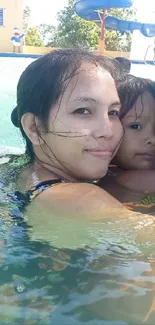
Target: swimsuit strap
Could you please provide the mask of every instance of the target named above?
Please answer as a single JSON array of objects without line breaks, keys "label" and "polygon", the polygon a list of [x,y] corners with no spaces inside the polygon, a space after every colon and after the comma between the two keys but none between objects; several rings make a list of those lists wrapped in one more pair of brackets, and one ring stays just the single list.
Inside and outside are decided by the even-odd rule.
[{"label": "swimsuit strap", "polygon": [[47,189],[48,189],[59,184],[63,182],[63,180],[59,179],[55,179],[57,180],[50,180],[42,182],[31,188],[25,193],[29,200],[29,202],[31,202],[40,194]]}]

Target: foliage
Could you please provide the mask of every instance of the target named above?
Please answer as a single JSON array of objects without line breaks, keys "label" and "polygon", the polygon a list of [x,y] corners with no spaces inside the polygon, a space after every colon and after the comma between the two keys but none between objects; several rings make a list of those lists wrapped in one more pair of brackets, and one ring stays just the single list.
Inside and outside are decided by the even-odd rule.
[{"label": "foliage", "polygon": [[25,32],[28,28],[30,21],[31,13],[31,9],[27,6],[25,6],[23,14],[23,30],[25,30]]},{"label": "foliage", "polygon": [[[54,44],[59,47],[66,48],[78,47],[88,49],[94,49],[98,48],[98,45],[100,37],[100,27],[92,22],[86,21],[82,19],[75,14],[73,4],[74,0],[69,0],[69,5],[63,9],[58,13],[58,19],[57,36],[54,40]],[[105,46],[107,50],[123,50],[125,51],[130,49],[131,39],[131,33],[127,32],[128,33],[122,33],[118,31],[106,30],[105,35]],[[136,16],[135,10],[131,9],[111,9],[106,12],[106,15],[109,15],[117,17],[121,19],[129,20],[132,19],[134,20]]]},{"label": "foliage", "polygon": [[90,48],[93,49],[97,48],[99,40],[99,28],[96,24],[92,22],[88,22],[82,19],[75,14],[74,9],[72,5],[68,5],[70,6],[66,7],[58,13],[58,22],[57,39],[56,44],[58,47],[69,48],[75,47],[77,48],[81,47],[86,49]]},{"label": "foliage", "polygon": [[25,39],[26,45],[31,46],[43,46],[43,43],[40,37],[40,35],[37,27],[30,27],[27,31]]},{"label": "foliage", "polygon": [[[41,46],[41,45],[57,47],[62,48],[80,48],[96,50],[98,47],[100,36],[100,27],[96,24],[92,22],[86,21],[80,18],[74,11],[74,5],[73,7],[74,0],[69,0],[68,6],[63,9],[58,13],[57,17],[58,25],[56,26],[51,25],[47,24],[42,24],[37,27],[32,27],[28,29],[26,37],[26,44],[29,45]],[[105,46],[106,50],[121,51],[130,51],[131,37],[132,36],[130,32],[123,33],[118,31],[110,30],[105,30]],[[112,9],[107,11],[106,14],[112,16],[122,19],[129,20],[135,20],[136,16],[136,11],[130,8],[131,9]],[[31,11],[29,7],[25,7],[24,12],[24,30],[28,27],[31,14]]]},{"label": "foliage", "polygon": [[47,24],[40,24],[38,27],[38,32],[39,30],[40,37],[42,41],[45,46],[55,46],[57,35],[57,28],[55,26]]}]

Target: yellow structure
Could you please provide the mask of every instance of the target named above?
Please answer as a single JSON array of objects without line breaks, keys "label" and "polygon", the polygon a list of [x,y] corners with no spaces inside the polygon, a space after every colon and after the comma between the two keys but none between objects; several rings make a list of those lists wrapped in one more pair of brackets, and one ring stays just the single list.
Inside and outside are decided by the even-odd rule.
[{"label": "yellow structure", "polygon": [[[56,49],[52,47],[43,47],[27,46],[23,46],[23,53],[26,54],[36,54],[43,55],[48,53]],[[129,58],[130,54],[129,52],[112,51],[105,51],[105,56],[112,57],[120,57],[120,56],[124,57]]]},{"label": "yellow structure", "polygon": [[3,9],[3,26],[0,25],[0,52],[12,52],[13,47],[12,44],[11,38],[13,35],[13,31],[14,27],[20,28],[19,29],[22,34],[23,22],[23,0],[0,0],[0,9]]}]

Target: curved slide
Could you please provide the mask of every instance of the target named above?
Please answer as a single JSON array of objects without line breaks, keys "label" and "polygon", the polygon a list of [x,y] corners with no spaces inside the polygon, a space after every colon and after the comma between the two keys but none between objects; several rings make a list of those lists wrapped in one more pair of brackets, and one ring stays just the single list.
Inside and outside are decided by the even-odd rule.
[{"label": "curved slide", "polygon": [[99,16],[97,12],[97,10],[103,9],[122,8],[128,8],[133,4],[133,0],[78,0],[74,5],[75,10],[78,15],[82,18],[86,20],[98,22],[100,21]]},{"label": "curved slide", "polygon": [[[120,8],[128,8],[133,4],[133,0],[79,0],[79,1],[75,3],[74,7],[77,14],[82,18],[86,20],[93,21],[97,23],[101,23],[97,10],[103,9]],[[127,31],[133,32],[134,30],[138,30],[146,37],[155,37],[155,24],[151,24],[133,21],[123,20],[113,17],[109,16],[105,18],[105,27],[109,29],[118,30],[122,32],[126,32]]]},{"label": "curved slide", "polygon": [[108,16],[105,20],[105,27],[109,29],[118,30],[122,32],[124,32],[128,31],[133,32],[134,30],[138,30],[146,37],[155,37],[155,24],[141,23],[142,22],[123,20],[119,19],[115,17]]}]

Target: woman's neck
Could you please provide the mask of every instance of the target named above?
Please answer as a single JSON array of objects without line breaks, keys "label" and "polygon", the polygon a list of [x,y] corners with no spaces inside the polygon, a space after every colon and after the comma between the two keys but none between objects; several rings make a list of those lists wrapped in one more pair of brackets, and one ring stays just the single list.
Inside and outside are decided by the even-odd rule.
[{"label": "woman's neck", "polygon": [[66,172],[65,171],[53,166],[53,167],[49,169],[48,170],[49,166],[45,164],[43,165],[40,163],[36,161],[33,166],[34,172],[37,176],[40,179],[44,178],[48,179],[47,178],[52,180],[53,179],[61,179],[67,182],[78,182],[78,180],[70,175]]},{"label": "woman's neck", "polygon": [[[19,185],[21,190],[29,189],[30,187],[35,186],[40,183],[49,180],[60,179],[64,181],[65,182],[78,182],[78,180],[77,179],[72,177],[63,171],[54,167],[52,167],[52,170],[49,170],[47,165],[47,168],[46,165],[43,165],[39,162],[35,161],[32,165],[28,167],[23,169],[19,175],[18,184]],[[23,185],[23,186],[21,185],[22,183]]]}]

